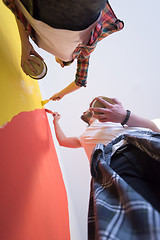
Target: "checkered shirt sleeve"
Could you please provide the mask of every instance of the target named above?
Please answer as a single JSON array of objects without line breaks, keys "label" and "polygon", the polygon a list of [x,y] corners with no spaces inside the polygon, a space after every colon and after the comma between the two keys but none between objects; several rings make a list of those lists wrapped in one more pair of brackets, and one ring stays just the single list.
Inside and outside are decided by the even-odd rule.
[{"label": "checkered shirt sleeve", "polygon": [[77,70],[75,80],[76,85],[80,86],[81,88],[82,86],[86,87],[87,81],[88,68],[89,64],[89,60],[90,56],[88,56],[88,57],[84,59],[82,58],[78,58],[77,61]]},{"label": "checkered shirt sleeve", "polygon": [[77,64],[77,69],[75,83],[79,86],[86,86],[89,63],[89,57],[96,47],[98,42],[100,41],[111,34],[122,29],[124,25],[123,22],[118,19],[117,18],[108,2],[102,12],[101,17],[99,21],[91,33],[90,39],[87,45],[85,47],[82,43],[76,48],[73,54],[73,58],[77,58],[78,63]]}]

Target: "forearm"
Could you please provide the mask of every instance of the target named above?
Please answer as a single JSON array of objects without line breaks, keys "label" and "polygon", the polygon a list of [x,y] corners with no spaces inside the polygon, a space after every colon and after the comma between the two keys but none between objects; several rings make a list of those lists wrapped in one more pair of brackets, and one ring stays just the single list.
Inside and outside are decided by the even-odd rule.
[{"label": "forearm", "polygon": [[[138,116],[134,114],[128,110],[126,111],[123,107],[121,103],[116,98],[112,98],[109,100],[111,100],[115,103],[113,104],[112,104],[100,97],[98,97],[94,98],[100,102],[104,107],[100,108],[96,107],[90,107],[90,111],[94,112],[93,113],[93,117],[97,118],[100,122],[111,122],[120,123],[123,125],[125,124],[129,126],[130,127],[139,127],[148,128],[156,132],[160,132],[160,130],[153,121]],[[94,113],[96,112],[97,114]]]},{"label": "forearm", "polygon": [[62,130],[57,120],[55,123],[54,121],[54,127],[57,140],[60,146],[71,148],[77,148],[81,147],[80,140],[79,142],[78,138],[74,137],[66,137],[66,136]]},{"label": "forearm", "polygon": [[79,89],[80,89],[80,87],[76,85],[75,81],[74,81],[70,84],[60,92],[63,96],[75,91]]},{"label": "forearm", "polygon": [[128,126],[131,127],[140,127],[147,128],[151,129],[151,130],[156,132],[160,132],[160,130],[156,125],[155,123],[148,119],[143,118],[136,115],[132,113],[131,114],[127,123]]},{"label": "forearm", "polygon": [[63,141],[67,138],[66,137],[61,128],[60,127],[58,122],[54,122],[54,124],[55,134],[58,142],[60,146],[64,146],[62,145]]},{"label": "forearm", "polygon": [[78,59],[77,62],[77,70],[76,74],[75,81],[74,81],[65,88],[59,92],[53,95],[50,99],[54,101],[62,99],[64,96],[79,89],[83,86],[85,87],[86,86],[86,82],[88,69],[89,57],[86,59]]},{"label": "forearm", "polygon": [[28,46],[29,41],[29,37],[26,32],[21,22],[16,18],[16,20],[18,28],[21,41],[21,43],[22,49],[26,48],[27,44]]}]

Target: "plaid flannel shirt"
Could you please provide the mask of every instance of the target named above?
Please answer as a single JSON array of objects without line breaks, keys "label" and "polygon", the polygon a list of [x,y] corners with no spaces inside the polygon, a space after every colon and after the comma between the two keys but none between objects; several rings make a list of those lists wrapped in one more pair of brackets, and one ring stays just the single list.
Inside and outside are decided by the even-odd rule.
[{"label": "plaid flannel shirt", "polygon": [[92,176],[88,220],[88,240],[120,240],[124,239],[131,240],[138,240],[142,239],[149,240],[154,239],[152,240],[160,239],[160,213],[149,203],[120,177],[110,166],[112,150],[113,145],[124,139],[126,143],[133,145],[145,152],[154,159],[160,162],[160,134],[146,131],[137,131],[127,134],[121,135],[106,146],[102,144],[97,144],[92,154],[91,160],[91,172]]},{"label": "plaid flannel shirt", "polygon": [[[88,71],[90,54],[93,52],[98,42],[102,40],[104,38],[113,33],[122,29],[123,27],[123,23],[122,21],[118,20],[107,0],[107,2],[105,7],[102,11],[100,19],[96,26],[92,31],[91,34],[90,39],[87,45],[79,44],[73,53],[73,59],[77,58],[77,69],[76,73],[75,80],[76,85],[80,86],[86,86],[87,82],[87,79]],[[18,9],[14,3],[14,0],[3,0],[4,3],[14,14],[22,23],[27,33],[32,39],[35,43],[35,32],[34,30],[20,10]],[[120,29],[118,23],[122,22],[122,26]]]}]

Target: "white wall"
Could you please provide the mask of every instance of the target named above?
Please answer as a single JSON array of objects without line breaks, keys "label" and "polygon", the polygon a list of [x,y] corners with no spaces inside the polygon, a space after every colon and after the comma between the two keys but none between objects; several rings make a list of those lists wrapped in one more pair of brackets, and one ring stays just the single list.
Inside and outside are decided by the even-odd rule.
[{"label": "white wall", "polygon": [[[46,107],[54,111],[58,111],[62,116],[60,123],[67,136],[76,136],[81,134],[85,130],[85,125],[80,119],[81,113],[87,108],[89,103],[95,96],[102,95],[118,98],[123,104],[125,108],[129,109],[135,113],[151,119],[160,117],[159,99],[160,89],[160,37],[159,18],[160,0],[151,1],[147,0],[110,0],[110,3],[117,16],[124,21],[125,27],[122,31],[115,33],[101,41],[91,56],[87,88],[83,88],[78,91],[64,97],[61,101],[48,103]],[[58,146],[53,131],[53,135],[59,156],[60,163],[62,168],[69,198],[69,202],[71,207],[71,232],[73,240],[87,240],[87,214],[90,178],[88,161],[84,153],[83,149],[67,149]],[[44,79],[39,81],[40,88],[44,99],[48,98],[69,84],[74,78],[76,67],[76,62],[71,66],[62,69],[55,61],[53,56],[40,49],[38,51],[44,58],[48,66],[48,74]],[[52,118],[49,115],[50,126],[53,130]]]}]

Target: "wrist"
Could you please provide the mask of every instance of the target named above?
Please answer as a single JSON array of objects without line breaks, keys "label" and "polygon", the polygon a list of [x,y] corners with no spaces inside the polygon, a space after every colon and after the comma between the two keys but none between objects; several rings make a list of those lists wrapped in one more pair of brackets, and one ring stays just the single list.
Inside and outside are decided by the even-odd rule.
[{"label": "wrist", "polygon": [[123,123],[122,121],[121,124],[123,127],[126,123],[127,124],[128,121],[130,117],[131,111],[130,110],[126,110],[126,115],[124,121],[123,119]]},{"label": "wrist", "polygon": [[59,92],[61,96],[62,97],[67,94],[65,92],[64,90],[65,89],[62,90]]}]

